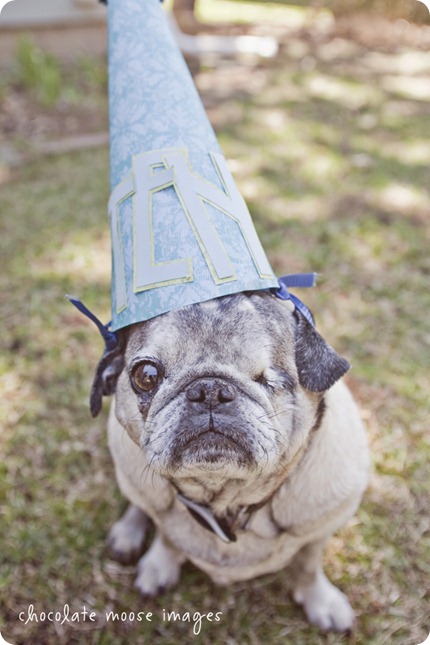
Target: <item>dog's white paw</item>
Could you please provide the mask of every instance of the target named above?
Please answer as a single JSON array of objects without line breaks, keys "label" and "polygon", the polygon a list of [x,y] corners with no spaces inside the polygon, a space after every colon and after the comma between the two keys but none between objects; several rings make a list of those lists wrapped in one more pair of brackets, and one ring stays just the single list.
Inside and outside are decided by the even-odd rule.
[{"label": "dog's white paw", "polygon": [[124,514],[112,527],[109,533],[108,540],[108,544],[110,555],[113,559],[123,564],[130,564],[136,562],[142,553],[147,529],[149,524],[149,519],[138,507],[131,505],[127,508]]},{"label": "dog's white paw", "polygon": [[355,619],[354,614],[347,597],[328,580],[322,572],[318,574],[314,584],[296,588],[294,595],[294,600],[298,603],[303,606],[305,612],[310,623],[314,624],[324,631],[332,630],[341,632],[349,630],[353,627]]},{"label": "dog's white paw", "polygon": [[139,560],[138,567],[138,574],[135,581],[135,587],[139,590],[142,595],[153,597],[161,594],[176,585],[179,579],[181,565],[185,559],[180,553],[168,546],[160,535],[157,535],[148,552]]}]

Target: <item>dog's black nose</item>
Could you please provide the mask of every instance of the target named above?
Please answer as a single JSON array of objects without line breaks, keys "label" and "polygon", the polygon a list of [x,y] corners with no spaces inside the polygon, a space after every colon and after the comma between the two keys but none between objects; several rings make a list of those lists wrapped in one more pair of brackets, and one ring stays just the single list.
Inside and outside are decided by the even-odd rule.
[{"label": "dog's black nose", "polygon": [[191,402],[204,404],[209,407],[213,407],[219,404],[233,401],[236,397],[236,393],[235,389],[232,385],[216,379],[202,379],[189,386],[186,392],[187,399]]}]

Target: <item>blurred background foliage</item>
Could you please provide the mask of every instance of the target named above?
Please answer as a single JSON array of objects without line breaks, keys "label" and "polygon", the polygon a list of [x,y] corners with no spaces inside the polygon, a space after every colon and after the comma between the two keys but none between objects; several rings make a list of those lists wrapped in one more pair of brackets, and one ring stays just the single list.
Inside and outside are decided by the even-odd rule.
[{"label": "blurred background foliage", "polygon": [[[325,9],[330,11],[337,17],[363,13],[367,15],[380,15],[394,20],[403,19],[421,23],[428,23],[428,10],[425,5],[412,0],[328,0],[322,3],[322,0],[270,0],[271,4],[298,6],[304,8],[308,8]],[[193,6],[198,10],[204,11],[203,6],[206,0],[173,0],[173,4],[179,9],[188,9]],[[255,2],[262,4],[261,0],[246,0],[250,3]]]}]

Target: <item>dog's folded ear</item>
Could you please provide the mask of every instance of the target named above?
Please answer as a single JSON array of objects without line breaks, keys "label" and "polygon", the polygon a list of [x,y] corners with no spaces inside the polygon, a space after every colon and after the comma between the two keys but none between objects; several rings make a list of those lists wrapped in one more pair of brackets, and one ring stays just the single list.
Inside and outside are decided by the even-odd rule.
[{"label": "dog's folded ear", "polygon": [[297,321],[296,332],[295,359],[299,377],[300,384],[307,389],[313,392],[322,392],[328,389],[349,370],[350,365],[346,360],[337,354],[306,319],[303,315],[296,311],[294,315]]},{"label": "dog's folded ear", "polygon": [[106,350],[98,364],[93,381],[90,394],[90,410],[92,417],[96,417],[102,409],[102,397],[112,395],[115,391],[117,380],[123,369],[124,365],[124,353],[126,342],[126,335],[123,333],[118,333],[118,345],[110,350]]}]

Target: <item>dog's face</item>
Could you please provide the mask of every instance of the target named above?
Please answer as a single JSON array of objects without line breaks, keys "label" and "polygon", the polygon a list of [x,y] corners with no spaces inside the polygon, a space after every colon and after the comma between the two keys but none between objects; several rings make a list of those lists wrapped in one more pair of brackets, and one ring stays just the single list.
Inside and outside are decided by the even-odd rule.
[{"label": "dog's face", "polygon": [[288,304],[267,293],[238,294],[183,308],[131,327],[125,332],[124,351],[98,373],[93,390],[96,398],[116,387],[116,416],[133,440],[144,450],[151,469],[174,481],[204,478],[220,482],[230,479],[257,482],[261,476],[272,478],[285,470],[306,443],[308,435],[316,421],[323,392],[347,371],[349,364],[335,353],[300,314],[292,311]]}]

